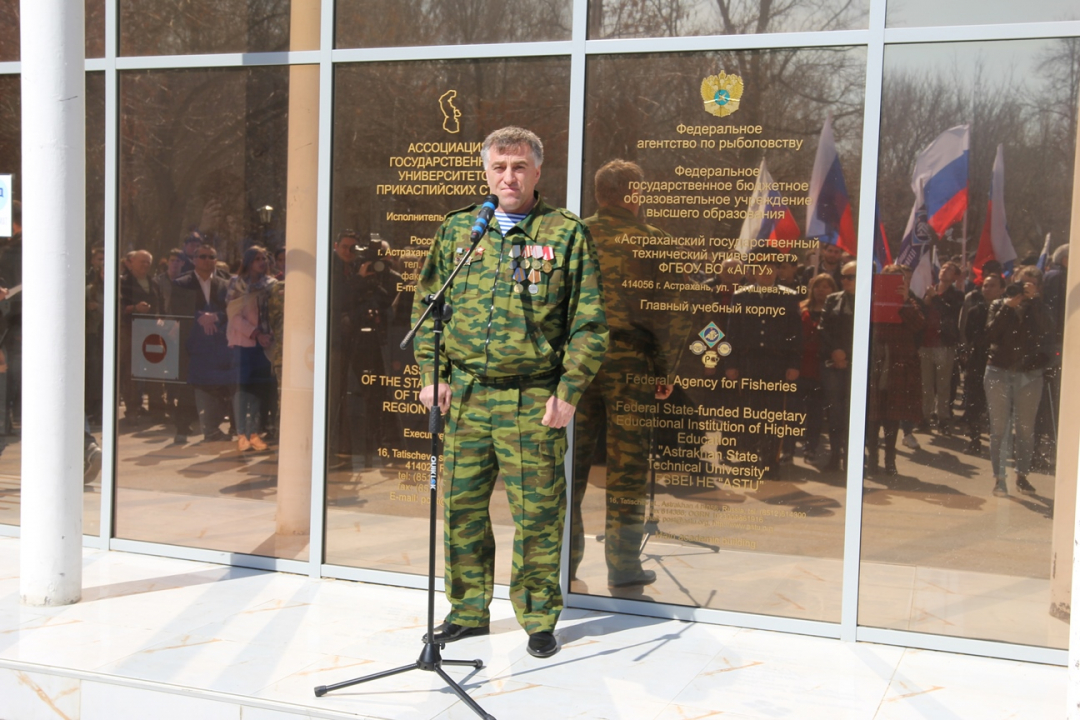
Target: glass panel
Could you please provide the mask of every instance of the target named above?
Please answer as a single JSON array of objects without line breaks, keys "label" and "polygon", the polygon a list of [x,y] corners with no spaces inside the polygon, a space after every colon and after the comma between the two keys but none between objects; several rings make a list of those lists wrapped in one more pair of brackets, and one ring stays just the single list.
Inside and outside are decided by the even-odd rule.
[{"label": "glass panel", "polygon": [[[0,348],[8,362],[6,371],[0,374],[0,523],[19,525],[19,496],[21,471],[20,432],[21,319],[9,321],[7,333],[0,342]],[[21,201],[21,83],[18,75],[0,75],[0,173],[13,173],[13,197]],[[0,287],[9,288],[21,283],[21,227],[14,238],[0,238]]]},{"label": "glass panel", "polygon": [[96,535],[100,532],[101,463],[102,428],[101,423],[104,350],[103,339],[104,301],[104,233],[105,211],[104,205],[105,185],[105,74],[100,71],[86,74],[86,250],[87,254],[86,283],[86,333],[85,348],[86,358],[84,410],[91,437],[86,439],[84,466],[84,501],[83,534]]},{"label": "glass panel", "polygon": [[[402,351],[398,346],[409,328],[414,283],[444,213],[480,200],[488,192],[477,149],[487,133],[501,125],[518,123],[533,129],[545,141],[545,161],[539,191],[556,205],[564,201],[569,107],[569,59],[531,59],[508,61],[449,61],[339,66],[336,70],[332,225],[335,239],[350,229],[332,260],[328,419],[327,562],[419,574],[426,573],[428,499],[428,414],[418,402],[419,379],[411,348]],[[503,548],[513,528],[501,482],[493,495],[492,523]],[[508,583],[509,561],[497,566],[498,582]],[[394,97],[393,103],[370,103],[373,97]],[[360,254],[349,249],[355,244],[362,245]]]},{"label": "glass panel", "polygon": [[336,12],[336,48],[471,44],[566,40],[571,38],[572,0],[526,0],[512,4],[497,0],[338,0]]},{"label": "glass panel", "polygon": [[[853,217],[859,178],[865,52],[861,49],[833,48],[590,58],[587,73],[588,103],[583,209],[601,257],[612,342],[604,367],[578,408],[574,490],[573,591],[832,622],[840,617],[845,482],[839,469],[841,432],[834,429],[827,453],[823,357],[816,329],[822,297],[804,311],[800,306],[818,269],[839,276],[843,252],[814,238],[836,233],[854,249]],[[826,179],[815,215],[828,221],[807,227],[811,177]],[[836,417],[846,417],[846,378],[835,378]],[[811,284],[831,292],[839,282],[831,278]],[[834,153],[822,132],[831,117]]]},{"label": "glass panel", "polygon": [[886,22],[888,27],[902,27],[968,25],[1076,20],[1080,18],[1080,12],[1074,0],[1036,0],[1020,3],[1013,0],[952,0],[943,3],[932,0],[888,0]]},{"label": "glass panel", "polygon": [[[120,0],[120,55],[162,55],[243,52],[259,52],[318,49],[318,32],[319,2],[297,2],[294,9],[291,0],[193,0],[182,3],[148,3],[141,0]],[[306,26],[314,26],[315,33],[310,32]]]},{"label": "glass panel", "polygon": [[20,0],[0,0],[0,61],[18,61],[20,57]]},{"label": "glass panel", "polygon": [[[299,67],[134,72],[121,74],[120,249],[126,268],[120,283],[116,529],[118,537],[291,558],[306,558],[310,483],[310,430],[311,394],[312,266],[305,257],[314,254],[314,155],[317,151],[317,68]],[[290,262],[283,263],[286,236]]]},{"label": "glass panel", "polygon": [[[864,625],[1063,648],[1067,643],[1076,456],[1074,443],[1057,443],[1059,424],[1064,437],[1075,437],[1077,416],[1057,404],[1062,385],[1075,381],[1076,363],[1061,362],[1067,263],[1040,259],[1069,241],[1080,70],[1080,40],[1074,39],[895,47],[886,48],[878,196],[880,216],[892,257],[915,272],[875,275],[875,321],[872,325],[859,623]],[[1018,269],[1044,262],[1045,278]]]},{"label": "glass panel", "polygon": [[86,0],[85,13],[85,50],[87,58],[99,58],[105,56],[105,0]]},{"label": "glass panel", "polygon": [[589,0],[588,35],[590,39],[645,37],[673,37],[705,35],[827,31],[866,28],[868,23],[869,0],[796,0],[777,4],[769,0],[666,0],[662,2],[642,2],[638,0]]}]

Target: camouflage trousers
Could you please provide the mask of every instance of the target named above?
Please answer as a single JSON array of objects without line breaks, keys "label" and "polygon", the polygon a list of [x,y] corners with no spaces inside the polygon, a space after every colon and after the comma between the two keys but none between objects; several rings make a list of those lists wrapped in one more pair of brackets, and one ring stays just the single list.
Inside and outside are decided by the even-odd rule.
[{"label": "camouflage trousers", "polygon": [[564,605],[559,580],[565,505],[565,473],[563,467],[567,445],[565,429],[556,430],[541,425],[548,399],[555,393],[558,376],[529,381],[522,379],[487,383],[455,368],[450,382],[453,392],[446,435],[445,512],[446,595],[452,607],[445,620],[470,627],[488,624],[494,584],[495,543],[488,506],[498,476],[503,478],[515,527],[512,556],[510,596],[519,624],[529,633],[553,630]]},{"label": "camouflage trousers", "polygon": [[609,583],[617,583],[637,576],[642,571],[640,550],[646,511],[646,496],[649,468],[650,433],[648,428],[626,426],[615,422],[617,415],[641,415],[627,411],[625,405],[655,405],[655,386],[629,384],[623,381],[627,374],[651,375],[652,364],[642,353],[621,342],[614,342],[609,349],[603,365],[579,403],[575,420],[574,474],[572,491],[570,573],[574,577],[583,556],[585,539],[581,511],[597,442],[606,439],[606,457],[604,545]]}]

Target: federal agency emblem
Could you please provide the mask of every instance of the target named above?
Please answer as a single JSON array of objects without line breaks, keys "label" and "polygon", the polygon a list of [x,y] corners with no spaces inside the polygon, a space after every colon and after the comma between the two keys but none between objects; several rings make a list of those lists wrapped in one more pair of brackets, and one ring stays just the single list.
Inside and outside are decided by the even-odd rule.
[{"label": "federal agency emblem", "polygon": [[689,348],[693,354],[701,356],[707,349],[705,343],[699,340],[697,340],[690,344]]},{"label": "federal agency emblem", "polygon": [[718,117],[726,117],[738,110],[744,87],[742,78],[737,75],[728,75],[722,71],[718,74],[704,78],[701,85],[701,92],[705,111]]},{"label": "federal agency emblem", "polygon": [[721,342],[717,348],[717,350],[720,356],[725,357],[729,356],[732,351],[732,345],[728,342]]},{"label": "federal agency emblem", "polygon": [[714,350],[709,350],[704,354],[702,359],[705,367],[711,369],[716,368],[719,363],[720,358],[718,353]]},{"label": "federal agency emblem", "polygon": [[724,334],[714,322],[710,322],[699,334],[699,335],[711,349],[713,347],[724,338]]}]

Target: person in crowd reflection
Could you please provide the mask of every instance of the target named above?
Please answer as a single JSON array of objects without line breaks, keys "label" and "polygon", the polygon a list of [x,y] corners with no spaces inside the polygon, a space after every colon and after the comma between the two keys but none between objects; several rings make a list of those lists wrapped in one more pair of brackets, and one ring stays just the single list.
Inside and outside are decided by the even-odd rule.
[{"label": "person in crowd reflection", "polygon": [[781,259],[777,267],[777,280],[776,284],[794,290],[797,294],[801,294],[801,289],[807,283],[803,283],[798,263],[797,263],[793,257]]},{"label": "person in crowd reflection", "polygon": [[[334,401],[331,413],[328,445],[330,453],[337,456],[331,463],[332,467],[352,463],[347,457],[353,454],[353,435],[350,391],[359,388],[363,373],[354,351],[360,324],[358,301],[359,279],[359,266],[357,253],[360,237],[354,230],[345,230],[337,238],[331,258],[330,285],[330,305],[332,336],[330,351],[329,375]],[[350,387],[350,377],[354,381]]]},{"label": "person in crowd reflection", "polygon": [[879,448],[882,432],[884,449],[884,468],[887,475],[897,475],[896,443],[902,421],[917,421],[921,416],[921,373],[918,349],[918,338],[926,326],[922,305],[910,292],[910,273],[900,266],[893,264],[883,268],[881,275],[900,275],[903,279],[897,290],[903,300],[898,311],[899,322],[873,322],[871,326],[870,361],[869,365],[865,471],[869,476],[879,471]]},{"label": "person in crowd reflection", "polygon": [[1053,252],[1050,265],[1044,275],[1042,298],[1053,321],[1054,332],[1049,364],[1045,370],[1044,377],[1045,389],[1036,420],[1036,442],[1032,468],[1048,470],[1052,469],[1056,461],[1057,433],[1062,367],[1062,352],[1065,317],[1069,244],[1064,244]]},{"label": "person in crowd reflection", "polygon": [[[446,350],[441,367],[433,366],[434,348],[430,326],[424,326],[413,345],[423,379],[420,402],[448,414],[444,482],[446,593],[452,609],[431,640],[442,643],[488,632],[493,583],[495,543],[489,511],[490,498],[497,476],[503,478],[516,528],[509,594],[519,623],[529,635],[527,650],[534,657],[550,657],[560,649],[553,632],[563,605],[559,576],[565,509],[564,458],[567,446],[566,429],[583,394],[602,363],[608,341],[599,266],[588,230],[572,212],[548,206],[535,191],[543,162],[543,144],[533,132],[509,126],[491,133],[482,144],[481,156],[490,190],[500,200],[497,212],[474,257],[455,282],[449,299],[454,311],[441,338]],[[477,210],[475,206],[449,214],[437,233],[416,285],[418,298],[436,292],[454,267],[459,249],[468,248]],[[442,379],[436,396],[433,381],[436,371]],[[416,302],[412,312],[417,320],[423,308]]]},{"label": "person in crowd reflection", "polygon": [[226,296],[228,321],[226,333],[229,347],[233,349],[233,367],[236,386],[233,398],[234,421],[237,429],[238,451],[263,451],[268,448],[260,435],[261,414],[264,404],[270,401],[274,383],[272,367],[266,351],[273,343],[273,336],[270,330],[267,302],[272,287],[277,281],[268,275],[269,261],[266,249],[254,244],[244,252],[238,274],[229,283]]},{"label": "person in crowd reflection", "polygon": [[958,265],[948,260],[939,269],[937,285],[928,286],[922,299],[924,304],[925,325],[921,346],[919,350],[922,387],[922,428],[926,430],[935,425],[942,434],[949,434],[953,419],[952,415],[951,386],[959,333],[959,318],[964,299],[963,293],[954,286],[961,273]]},{"label": "person in crowd reflection", "polygon": [[609,588],[621,588],[648,585],[656,580],[656,572],[641,567],[641,547],[646,509],[645,497],[649,475],[650,434],[647,422],[627,422],[625,418],[646,419],[655,415],[647,409],[671,395],[673,386],[664,382],[653,384],[630,383],[629,377],[667,378],[676,365],[671,322],[663,314],[639,312],[642,299],[655,302],[674,298],[660,289],[663,284],[656,263],[635,258],[632,245],[617,242],[623,236],[664,238],[666,233],[639,220],[640,203],[628,203],[631,183],[644,181],[644,173],[638,164],[618,159],[604,164],[594,175],[594,194],[599,207],[596,214],[584,220],[596,245],[604,288],[604,308],[610,331],[609,344],[604,363],[577,405],[572,509],[571,577],[575,577],[584,553],[585,537],[581,511],[596,445],[605,440],[606,456],[604,548]]},{"label": "person in crowd reflection", "polygon": [[182,250],[175,248],[168,251],[167,260],[164,271],[158,274],[154,277],[154,281],[158,286],[164,307],[168,307],[171,300],[171,295],[174,281],[183,274],[184,262],[184,255]]},{"label": "person in crowd reflection", "polygon": [[[194,252],[195,267],[193,271],[182,275],[175,280],[168,314],[190,318],[194,321],[187,338],[185,350],[188,354],[187,383],[192,391],[195,408],[204,442],[228,441],[231,436],[221,430],[232,393],[232,356],[226,337],[227,313],[227,282],[215,272],[217,253],[213,245],[203,244]],[[190,417],[191,396],[185,393],[178,393],[178,411]]]},{"label": "person in crowd reflection", "polygon": [[984,378],[990,346],[987,319],[990,304],[1002,296],[1005,286],[1004,278],[998,274],[989,274],[984,277],[979,293],[982,302],[972,304],[965,316],[965,324],[962,335],[965,339],[961,354],[961,360],[965,370],[964,387],[965,413],[964,421],[967,426],[969,441],[967,448],[969,453],[977,454],[981,452],[981,437],[987,428],[987,403],[984,386]]},{"label": "person in crowd reflection", "polygon": [[86,341],[85,346],[86,360],[85,383],[85,411],[89,422],[96,425],[101,423],[103,397],[102,390],[104,352],[104,329],[105,285],[104,270],[105,252],[103,247],[95,246],[91,251],[89,265],[86,276]]},{"label": "person in crowd reflection", "polygon": [[1044,373],[1052,359],[1054,330],[1053,319],[1041,297],[1043,274],[1036,266],[1024,266],[1016,270],[1003,295],[989,305],[986,329],[990,345],[984,381],[990,424],[990,452],[995,481],[993,495],[1007,496],[1006,464],[1011,443],[1015,462],[1016,488],[1021,493],[1035,494],[1035,489],[1028,480],[1034,447],[1036,413],[1043,394]]},{"label": "person in crowd reflection", "polygon": [[12,429],[12,422],[21,423],[22,310],[22,267],[23,249],[21,219],[21,201],[12,201],[12,235],[0,248],[0,350],[4,356],[0,360],[4,369],[0,381],[4,398],[0,405],[0,432],[7,435]]},{"label": "person in crowd reflection", "polygon": [[[152,254],[146,250],[137,250],[129,254],[127,262],[127,273],[120,278],[119,296],[121,316],[118,356],[120,397],[125,407],[124,419],[133,420],[149,414],[149,410],[143,407],[144,383],[136,381],[132,376],[132,341],[133,323],[135,316],[151,316],[160,314],[164,310],[159,289],[150,276],[153,260]],[[159,390],[160,384],[153,383],[150,391]]]},{"label": "person in crowd reflection", "polygon": [[838,245],[820,243],[818,249],[818,260],[820,267],[814,262],[809,263],[805,271],[804,284],[808,284],[815,275],[825,273],[831,275],[838,288],[842,285],[841,278],[842,269],[845,263],[845,253]]},{"label": "person in crowd reflection", "polygon": [[285,280],[287,252],[285,247],[283,246],[274,253],[274,261],[275,277],[279,282],[283,282]]},{"label": "person in crowd reflection", "polygon": [[200,248],[205,242],[203,235],[196,230],[191,230],[184,239],[182,246],[182,253],[180,257],[181,265],[179,274],[182,275],[193,272],[196,266],[195,260]]},{"label": "person in crowd reflection", "polygon": [[828,297],[822,310],[820,322],[820,345],[822,364],[822,382],[827,410],[830,457],[825,469],[829,471],[839,471],[846,468],[847,456],[848,418],[850,401],[851,370],[850,365],[853,343],[855,285],[857,265],[855,261],[850,261],[843,266],[841,274],[842,288]]},{"label": "person in crowd reflection", "polygon": [[[802,411],[807,413],[805,431],[804,458],[808,463],[818,455],[823,420],[828,409],[828,403],[823,389],[820,327],[828,297],[837,290],[831,275],[823,273],[811,279],[807,291],[807,296],[800,304],[804,340],[803,357],[798,384]],[[786,452],[793,452],[795,437],[785,439]]]},{"label": "person in crowd reflection", "polygon": [[[797,394],[783,389],[781,384],[794,386],[800,375],[803,357],[803,331],[798,297],[792,289],[776,285],[779,262],[775,256],[767,256],[765,261],[747,266],[754,284],[738,288],[732,305],[741,306],[737,312],[733,312],[728,322],[728,337],[732,350],[725,364],[725,374],[729,381],[746,380],[739,383],[740,404],[755,411],[789,411]],[[747,454],[750,463],[760,468],[764,479],[779,479],[781,440],[779,434],[764,432],[743,434],[739,441],[739,450]]]}]

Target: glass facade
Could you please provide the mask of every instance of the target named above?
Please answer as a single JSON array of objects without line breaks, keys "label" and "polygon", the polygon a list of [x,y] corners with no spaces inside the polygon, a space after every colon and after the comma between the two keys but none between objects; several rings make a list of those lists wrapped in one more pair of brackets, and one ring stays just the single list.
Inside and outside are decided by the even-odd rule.
[{"label": "glass facade", "polygon": [[[753,625],[916,645],[995,641],[968,651],[1017,655],[1019,646],[1050,652],[1067,646],[1080,413],[1061,403],[1080,377],[1069,361],[1080,330],[1066,308],[1080,89],[1080,42],[1073,3],[962,3],[930,6],[921,0],[802,0],[790,3],[531,0],[525,3],[356,0],[208,0],[165,9],[132,0],[87,0],[87,419],[94,442],[116,451],[84,487],[84,532],[150,552],[234,556],[241,564],[313,569],[334,576],[416,584],[426,568],[430,435],[408,333],[415,284],[443,215],[488,193],[478,145],[491,130],[513,124],[531,128],[546,144],[540,194],[586,219],[597,250],[612,338],[601,372],[576,409],[568,469],[567,604]],[[19,357],[9,330],[0,380],[0,525],[19,525]],[[0,173],[12,172],[19,198],[21,131],[18,65],[0,67]],[[500,481],[491,501],[498,583],[508,582],[511,515]],[[18,2],[0,2],[0,62],[19,60]],[[105,7],[117,9],[116,53],[106,53]],[[0,251],[0,289],[16,283],[3,274],[16,246]],[[963,27],[1020,22],[1020,30]]]}]

